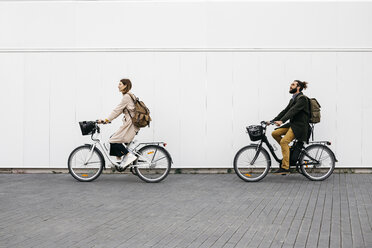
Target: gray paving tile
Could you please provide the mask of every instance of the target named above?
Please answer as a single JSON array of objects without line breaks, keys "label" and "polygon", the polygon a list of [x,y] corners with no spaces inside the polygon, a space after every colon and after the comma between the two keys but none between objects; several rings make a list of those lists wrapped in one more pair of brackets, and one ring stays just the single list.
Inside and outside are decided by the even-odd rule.
[{"label": "gray paving tile", "polygon": [[132,175],[103,175],[97,180],[91,183],[79,183],[67,174],[0,174],[0,247],[142,247],[261,247],[372,247],[372,195],[371,191],[372,183],[371,175],[353,174],[334,174],[327,181],[313,183],[300,175],[281,176],[269,175],[260,183],[245,183],[233,174],[187,175],[170,175],[164,182],[157,184],[147,184]]}]

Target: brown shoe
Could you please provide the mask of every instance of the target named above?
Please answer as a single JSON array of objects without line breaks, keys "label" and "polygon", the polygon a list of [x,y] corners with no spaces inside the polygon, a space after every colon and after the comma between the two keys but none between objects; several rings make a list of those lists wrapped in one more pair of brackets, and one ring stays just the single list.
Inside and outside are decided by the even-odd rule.
[{"label": "brown shoe", "polygon": [[277,174],[284,175],[290,174],[290,170],[288,168],[288,170],[281,168],[277,169],[279,170],[273,171],[273,174]]}]

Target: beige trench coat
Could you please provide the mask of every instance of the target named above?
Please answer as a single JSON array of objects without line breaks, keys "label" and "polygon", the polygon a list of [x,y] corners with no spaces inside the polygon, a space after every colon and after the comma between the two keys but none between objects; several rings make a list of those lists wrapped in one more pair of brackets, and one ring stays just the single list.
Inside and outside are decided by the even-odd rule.
[{"label": "beige trench coat", "polygon": [[132,124],[132,120],[128,114],[128,109],[133,117],[135,107],[134,103],[132,99],[129,94],[130,94],[130,92],[128,93],[123,95],[121,102],[120,102],[107,118],[110,122],[116,118],[124,112],[124,116],[122,120],[123,121],[123,125],[113,134],[109,140],[110,143],[130,143],[138,132],[140,130]]}]

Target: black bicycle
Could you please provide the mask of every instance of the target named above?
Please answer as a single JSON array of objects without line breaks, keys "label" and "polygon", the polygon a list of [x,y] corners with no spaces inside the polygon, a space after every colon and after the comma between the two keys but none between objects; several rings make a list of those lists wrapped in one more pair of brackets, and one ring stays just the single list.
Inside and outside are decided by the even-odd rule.
[{"label": "black bicycle", "polygon": [[[233,164],[236,174],[245,181],[250,182],[257,182],[264,178],[269,172],[271,165],[271,159],[269,154],[263,146],[264,142],[275,160],[280,164],[281,160],[276,155],[273,147],[269,142],[266,136],[266,127],[274,123],[267,124],[264,120],[260,125],[253,125],[246,127],[247,131],[252,141],[259,141],[259,143],[253,143],[240,149],[235,156]],[[332,143],[328,141],[316,141],[310,142],[305,148],[303,142],[294,140],[290,150],[290,170],[294,169],[309,179],[315,181],[321,181],[326,179],[333,173],[337,160],[334,153],[329,147]]]}]

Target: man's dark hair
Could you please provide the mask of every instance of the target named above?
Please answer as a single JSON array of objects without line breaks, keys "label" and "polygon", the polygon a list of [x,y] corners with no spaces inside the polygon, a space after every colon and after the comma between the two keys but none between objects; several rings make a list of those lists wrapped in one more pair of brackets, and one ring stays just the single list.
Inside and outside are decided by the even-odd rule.
[{"label": "man's dark hair", "polygon": [[307,89],[308,85],[307,87],[308,82],[304,81],[296,80],[293,81],[297,82],[297,84],[300,88],[300,93],[303,89]]}]

